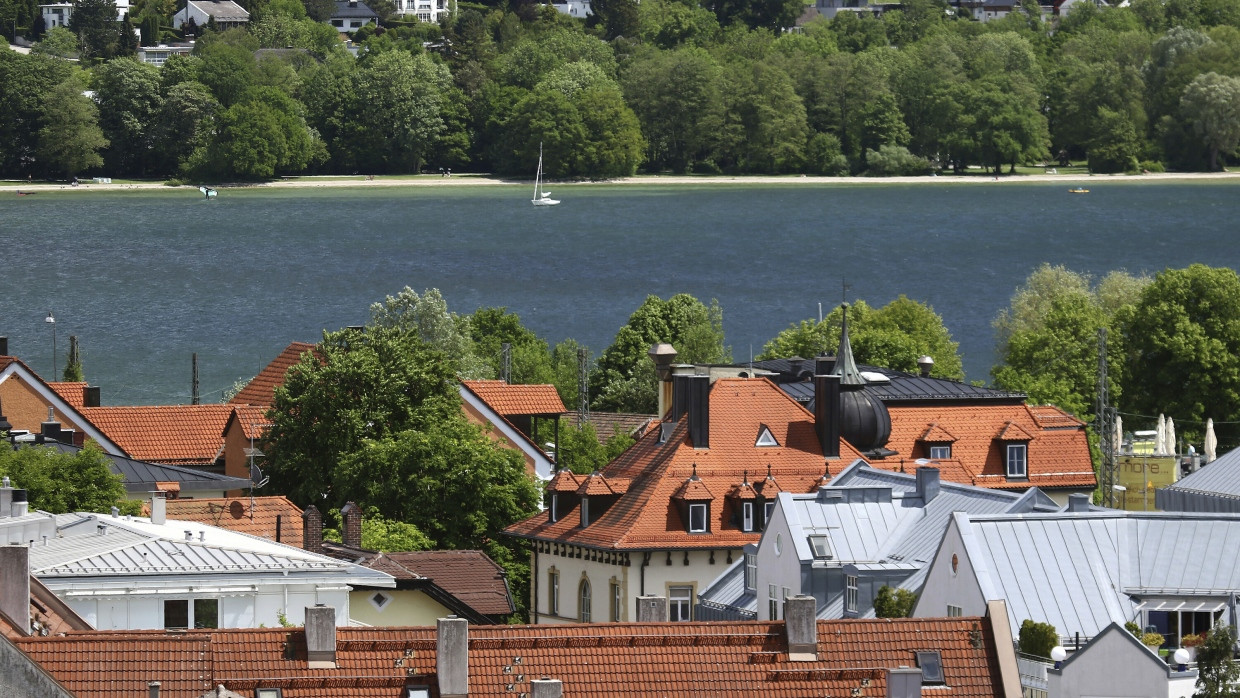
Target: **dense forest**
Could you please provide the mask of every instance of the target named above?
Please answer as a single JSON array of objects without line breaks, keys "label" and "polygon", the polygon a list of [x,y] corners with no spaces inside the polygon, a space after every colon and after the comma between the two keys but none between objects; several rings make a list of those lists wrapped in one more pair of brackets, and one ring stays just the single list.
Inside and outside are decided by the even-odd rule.
[{"label": "dense forest", "polygon": [[82,174],[209,181],[262,179],[297,173],[382,174],[440,170],[529,174],[541,142],[552,178],[605,178],[643,172],[861,175],[924,174],[980,167],[995,174],[1026,164],[1085,161],[1092,173],[1219,169],[1235,154],[1240,137],[1240,4],[1231,0],[1137,0],[1120,9],[1077,2],[1065,17],[1043,16],[1032,2],[1003,19],[981,23],[940,0],[910,0],[878,17],[848,11],[789,30],[805,6],[798,0],[739,3],[714,0],[596,0],[589,20],[568,17],[550,6],[514,0],[497,7],[463,3],[440,25],[392,17],[390,1],[374,3],[386,22],[358,31],[355,58],[324,19],[332,4],[323,0],[247,0],[248,29],[201,28],[193,52],[157,68],[134,60],[137,27],[145,43],[172,38],[173,0],[138,0],[120,23],[109,0],[78,0],[71,27],[43,32],[32,0],[0,0],[0,15],[14,32],[40,37],[29,56],[0,48],[0,177],[62,178]]}]

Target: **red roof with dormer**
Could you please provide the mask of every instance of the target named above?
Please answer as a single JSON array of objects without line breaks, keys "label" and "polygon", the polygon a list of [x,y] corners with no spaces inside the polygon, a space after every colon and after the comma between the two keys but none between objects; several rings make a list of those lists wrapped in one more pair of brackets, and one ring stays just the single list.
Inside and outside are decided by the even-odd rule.
[{"label": "red roof with dormer", "polygon": [[[731,522],[735,503],[726,496],[747,478],[768,470],[781,491],[809,492],[816,488],[828,466],[815,431],[813,415],[766,378],[721,378],[712,385],[708,399],[709,447],[695,448],[689,437],[688,417],[683,415],[665,442],[660,442],[661,429],[652,429],[599,473],[605,478],[630,480],[627,490],[600,516],[581,529],[579,516],[562,516],[554,523],[544,511],[510,527],[507,532],[514,536],[616,550],[736,548],[759,540],[760,532],[745,532]],[[676,497],[695,472],[699,479],[692,491],[710,493],[709,533],[689,533],[681,512],[683,500]],[[851,445],[841,440],[839,459],[828,462],[837,471],[862,456]],[[757,446],[757,436],[764,425],[780,445]]]}]

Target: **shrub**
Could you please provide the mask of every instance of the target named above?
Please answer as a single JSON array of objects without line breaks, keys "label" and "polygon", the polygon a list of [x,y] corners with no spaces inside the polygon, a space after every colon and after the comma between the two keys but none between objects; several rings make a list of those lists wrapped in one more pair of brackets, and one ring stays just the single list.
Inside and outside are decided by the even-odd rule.
[{"label": "shrub", "polygon": [[1157,649],[1163,645],[1165,641],[1165,637],[1161,634],[1156,632],[1143,633],[1140,639],[1142,643],[1153,649]]},{"label": "shrub", "polygon": [[1181,646],[1187,648],[1200,646],[1204,643],[1205,639],[1201,634],[1187,634],[1181,638]]},{"label": "shrub", "polygon": [[1019,650],[1023,653],[1049,659],[1051,650],[1058,644],[1059,638],[1056,628],[1048,623],[1040,623],[1026,618],[1022,623],[1019,633]]},{"label": "shrub", "polygon": [[1139,625],[1133,621],[1129,621],[1124,624],[1125,629],[1131,634],[1135,637],[1141,636],[1142,631]]},{"label": "shrub", "polygon": [[904,146],[884,145],[878,151],[866,150],[867,174],[873,176],[912,176],[928,174],[932,168],[929,160],[912,154]]},{"label": "shrub", "polygon": [[1138,164],[1142,171],[1152,173],[1161,173],[1165,172],[1165,167],[1160,161],[1152,160],[1143,160]]},{"label": "shrub", "polygon": [[901,618],[910,617],[917,599],[917,595],[906,589],[895,589],[884,584],[879,590],[875,598],[874,605],[876,617],[883,618]]}]

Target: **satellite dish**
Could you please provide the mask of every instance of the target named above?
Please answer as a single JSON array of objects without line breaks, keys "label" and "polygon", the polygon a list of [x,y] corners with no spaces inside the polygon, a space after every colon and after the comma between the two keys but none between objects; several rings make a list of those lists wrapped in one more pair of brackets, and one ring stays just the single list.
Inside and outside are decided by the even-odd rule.
[{"label": "satellite dish", "polygon": [[266,485],[269,481],[269,477],[265,477],[258,465],[250,464],[250,471],[251,489],[258,489]]}]

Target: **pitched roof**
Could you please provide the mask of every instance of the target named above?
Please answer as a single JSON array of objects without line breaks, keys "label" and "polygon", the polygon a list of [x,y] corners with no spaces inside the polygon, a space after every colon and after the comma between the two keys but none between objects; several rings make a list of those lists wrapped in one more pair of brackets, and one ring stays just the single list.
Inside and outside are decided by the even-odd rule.
[{"label": "pitched roof", "polygon": [[523,415],[558,415],[567,411],[554,386],[548,384],[526,385],[509,384],[501,380],[466,380],[461,383],[490,406],[494,411],[502,416]]},{"label": "pitched roof", "polygon": [[89,386],[88,382],[83,381],[81,382],[51,382],[47,384],[68,404],[76,409],[80,409],[85,406],[85,389]]},{"label": "pitched roof", "polygon": [[[303,546],[302,510],[284,496],[261,496],[255,497],[180,499],[166,500],[166,516],[171,519],[202,523],[279,542],[297,548]],[[144,504],[142,514],[149,517],[149,504]]]},{"label": "pitched roof", "polygon": [[[177,491],[183,493],[230,490],[246,488],[251,484],[249,480],[227,476],[198,469],[157,464],[105,453],[111,470],[123,478],[126,492],[132,495],[148,493],[156,489],[174,489],[168,485],[173,482]],[[55,449],[65,453],[75,454],[83,448],[58,442],[44,444],[39,447]],[[24,447],[35,447],[32,443]]]},{"label": "pitched roof", "polygon": [[274,390],[283,383],[288,369],[299,361],[302,354],[313,350],[315,345],[302,342],[292,342],[274,359],[265,367],[240,391],[229,400],[229,404],[244,405],[271,406],[274,401]]},{"label": "pitched roof", "polygon": [[243,438],[257,441],[262,440],[270,421],[267,416],[268,406],[236,405],[225,423],[223,435],[227,433],[233,423],[239,424]]},{"label": "pitched roof", "polygon": [[512,614],[514,610],[504,571],[482,551],[472,550],[441,550],[385,553],[384,556],[417,575],[428,579],[481,614],[494,616]]},{"label": "pitched roof", "polygon": [[[937,651],[941,655],[945,684],[934,689],[934,695],[988,698],[1004,693],[991,623],[984,618],[818,621],[816,661],[790,662],[783,622],[602,624],[543,626],[475,626],[468,628],[468,677],[470,696],[528,696],[533,678],[550,677],[562,680],[564,695],[598,698],[621,695],[766,696],[790,698],[830,695],[886,695],[886,670],[916,665],[917,651]],[[340,628],[336,632],[336,669],[311,669],[307,667],[304,630],[286,628],[127,632],[74,632],[65,637],[21,638],[15,644],[80,698],[127,698],[144,694],[148,681],[160,680],[164,698],[198,698],[218,685],[249,696],[257,687],[281,688],[284,698],[392,698],[408,683],[428,685],[437,693],[435,628]]]},{"label": "pitched roof", "polygon": [[231,0],[188,0],[201,11],[212,17],[218,22],[227,22],[248,21],[249,13],[239,5]]},{"label": "pitched roof", "polygon": [[[658,419],[656,415],[596,412],[591,411],[586,422],[594,426],[596,435],[601,442],[605,442],[614,435],[618,433],[640,438],[652,424],[657,423]],[[563,417],[567,418],[576,427],[580,428],[579,412],[565,412]]]},{"label": "pitched roof", "polygon": [[[1169,491],[1177,491],[1185,501],[1192,501],[1184,498],[1194,495],[1202,495],[1219,500],[1237,500],[1226,505],[1240,505],[1240,449],[1234,449],[1168,487],[1155,493],[1160,495]],[[1169,509],[1160,504],[1159,509]],[[1231,512],[1237,509],[1227,508]]]},{"label": "pitched roof", "polygon": [[215,462],[223,446],[222,434],[225,423],[233,411],[233,406],[226,404],[202,404],[198,405],[136,406],[115,406],[83,408],[81,412],[88,420],[121,448],[132,458],[160,463],[190,465],[208,465]]},{"label": "pitched roof", "polygon": [[[912,460],[929,456],[926,444],[951,440],[951,459],[935,459],[944,480],[1002,489],[1025,489],[1031,486],[1047,489],[1065,488],[1090,489],[1097,485],[1083,423],[1055,407],[996,402],[974,404],[887,404],[893,429],[887,447],[898,452],[898,456],[871,462],[874,467],[889,470],[914,469]],[[1006,476],[1004,439],[1028,441],[1027,479],[1009,482]]]},{"label": "pitched roof", "polygon": [[[939,377],[926,377],[898,370],[860,364],[859,370],[866,374],[885,376],[888,382],[869,381],[868,388],[885,403],[944,402],[1024,402],[1024,393],[1003,391]],[[814,388],[812,380],[802,379],[803,375],[814,371],[814,361],[787,359],[773,359],[752,363],[753,368],[777,373],[776,382],[795,399],[804,404],[812,403]]]},{"label": "pitched roof", "polygon": [[19,628],[16,622],[0,611],[0,633],[11,639],[32,635],[58,635],[73,630],[92,630],[91,625],[86,621],[72,608],[39,581],[37,577],[31,575],[29,579],[30,587],[30,632],[26,632],[27,628]]},{"label": "pitched roof", "polygon": [[334,7],[331,17],[336,18],[358,17],[365,18],[371,18],[379,16],[374,11],[364,3],[353,0],[335,0]]},{"label": "pitched roof", "polygon": [[[579,527],[579,517],[565,515],[550,523],[545,512],[509,527],[510,535],[616,550],[734,548],[758,540],[759,533],[742,531],[731,522],[731,510],[724,496],[749,472],[754,473],[767,466],[783,491],[808,492],[818,484],[826,463],[814,428],[813,416],[767,379],[723,379],[716,381],[708,392],[710,448],[694,448],[688,438],[688,416],[683,416],[665,442],[660,443],[661,430],[653,429],[600,472],[610,481],[614,478],[630,480],[626,493],[584,529]],[[689,534],[673,496],[695,470],[702,483],[714,497],[710,512],[710,534]],[[753,441],[761,423],[770,428],[780,447],[757,447]],[[839,445],[842,464],[860,458],[860,454],[844,441]]]}]

